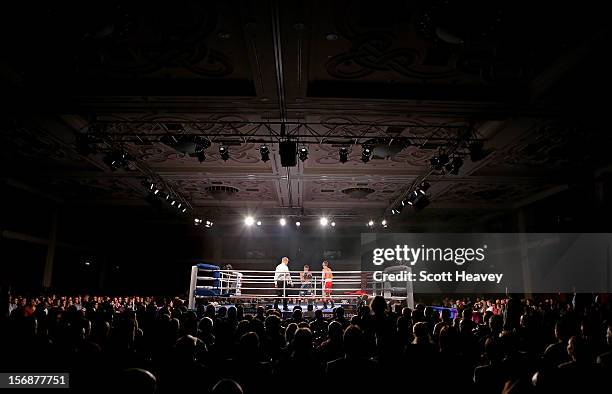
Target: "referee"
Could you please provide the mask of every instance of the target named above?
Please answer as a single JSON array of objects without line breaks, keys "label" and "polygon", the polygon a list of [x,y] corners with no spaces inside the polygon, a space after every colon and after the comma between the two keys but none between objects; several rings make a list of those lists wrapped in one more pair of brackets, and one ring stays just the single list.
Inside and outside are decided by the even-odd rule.
[{"label": "referee", "polygon": [[[284,256],[281,260],[281,263],[276,266],[274,278],[274,284],[276,289],[276,293],[277,297],[282,297],[283,306],[283,310],[288,310],[287,300],[286,293],[286,288],[292,286],[291,278],[288,267],[289,258]],[[278,304],[278,299],[276,301]]]}]

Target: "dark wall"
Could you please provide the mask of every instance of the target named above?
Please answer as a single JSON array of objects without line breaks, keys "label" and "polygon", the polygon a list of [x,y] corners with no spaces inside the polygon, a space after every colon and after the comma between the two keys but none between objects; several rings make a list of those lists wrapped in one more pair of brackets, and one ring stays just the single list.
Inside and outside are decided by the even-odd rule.
[{"label": "dark wall", "polygon": [[[43,272],[47,251],[47,246],[44,242],[48,239],[51,228],[51,221],[55,204],[32,193],[18,188],[10,188],[4,183],[0,181],[0,281],[4,285],[8,285],[23,290],[34,290],[40,287],[42,282]],[[20,239],[26,236],[28,240]]]},{"label": "dark wall", "polygon": [[493,232],[516,232],[520,231],[533,232],[612,232],[612,176],[604,174],[596,178],[584,180],[568,185],[567,189],[492,219],[482,227],[482,231]]}]

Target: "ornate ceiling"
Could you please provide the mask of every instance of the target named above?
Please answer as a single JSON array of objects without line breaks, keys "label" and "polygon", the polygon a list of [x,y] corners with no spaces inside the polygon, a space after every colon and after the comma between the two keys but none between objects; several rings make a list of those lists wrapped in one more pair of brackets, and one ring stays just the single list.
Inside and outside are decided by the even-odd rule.
[{"label": "ornate ceiling", "polygon": [[[0,64],[0,82],[5,98],[1,127],[2,175],[51,192],[70,202],[147,206],[145,178],[157,177],[187,200],[198,216],[233,218],[252,211],[264,215],[330,215],[354,223],[381,216],[414,181],[429,172],[429,159],[438,152],[437,138],[455,139],[460,126],[469,124],[484,141],[488,156],[477,162],[466,161],[458,175],[429,176],[431,205],[419,213],[404,212],[396,220],[405,223],[474,224],[495,213],[510,211],[565,187],[576,175],[590,174],[611,162],[604,152],[610,137],[595,126],[596,118],[567,111],[578,99],[567,89],[599,77],[588,72],[592,55],[609,36],[598,12],[556,4],[554,10],[528,3],[421,1],[346,1],[293,2],[271,1],[179,1],[163,7],[147,2],[65,2],[30,11],[20,2],[6,6],[0,25],[3,54]],[[270,162],[261,162],[258,143],[239,139],[253,129],[249,122],[269,122],[277,134],[279,122],[309,124],[321,143],[309,143],[309,159],[289,169],[281,167],[278,144],[270,144]],[[137,163],[131,168],[113,171],[104,163],[104,146],[87,155],[78,149],[76,135],[100,123],[122,125],[114,131],[143,137],[115,143]],[[392,157],[361,162],[361,145],[349,145],[348,161],[340,164],[335,140],[348,134],[369,138],[383,135],[421,139]],[[148,136],[157,135],[159,125],[178,127],[177,131],[216,135],[202,162]],[[224,162],[217,149],[221,143],[229,147],[230,159]]]}]

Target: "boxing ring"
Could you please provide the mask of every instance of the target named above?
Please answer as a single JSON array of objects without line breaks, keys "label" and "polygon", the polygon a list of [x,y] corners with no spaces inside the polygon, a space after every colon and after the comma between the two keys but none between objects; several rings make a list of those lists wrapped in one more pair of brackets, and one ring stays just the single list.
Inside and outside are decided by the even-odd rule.
[{"label": "boxing ring", "polygon": [[[413,292],[412,283],[408,282],[399,286],[391,286],[387,283],[373,281],[373,272],[363,271],[350,271],[334,270],[331,289],[325,287],[326,280],[322,271],[309,271],[312,276],[311,282],[306,282],[307,286],[300,279],[300,274],[304,271],[288,271],[292,281],[283,281],[283,288],[275,288],[275,270],[225,270],[216,265],[208,264],[192,265],[189,288],[188,303],[190,309],[195,309],[197,299],[220,299],[236,301],[265,302],[277,302],[284,299],[302,300],[308,303],[323,302],[329,301],[334,302],[355,303],[365,295],[370,296],[382,295],[387,299],[406,300],[409,306],[413,306]],[[392,267],[393,271],[406,268],[402,267]]]}]

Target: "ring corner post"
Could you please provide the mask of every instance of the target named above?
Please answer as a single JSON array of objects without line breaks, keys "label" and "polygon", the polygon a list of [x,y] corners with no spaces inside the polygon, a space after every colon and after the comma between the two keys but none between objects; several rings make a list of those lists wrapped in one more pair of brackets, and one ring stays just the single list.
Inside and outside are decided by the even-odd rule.
[{"label": "ring corner post", "polygon": [[191,273],[190,284],[189,293],[188,308],[192,310],[195,309],[195,292],[197,283],[198,267],[197,265],[193,265],[191,269]]}]

